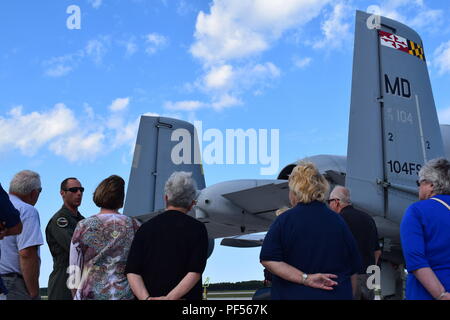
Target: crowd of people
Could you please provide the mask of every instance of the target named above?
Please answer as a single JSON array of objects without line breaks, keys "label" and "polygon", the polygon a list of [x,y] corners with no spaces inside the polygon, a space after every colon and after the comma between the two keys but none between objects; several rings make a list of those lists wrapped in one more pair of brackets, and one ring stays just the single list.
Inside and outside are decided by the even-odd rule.
[{"label": "crowd of people", "polygon": [[[205,225],[187,214],[196,204],[197,189],[191,173],[174,171],[165,184],[166,211],[144,223],[120,213],[125,198],[125,182],[121,177],[113,175],[103,180],[94,191],[93,201],[100,209],[99,213],[84,219],[78,209],[83,200],[84,188],[78,178],[72,177],[63,180],[60,189],[63,204],[46,225],[45,236],[54,262],[48,283],[48,299],[53,300],[175,300],[179,299],[198,300],[202,298],[202,275],[207,263],[208,237]],[[300,162],[289,176],[289,207],[279,209],[261,247],[260,262],[265,267],[266,283],[271,285],[271,299],[305,299],[321,300],[340,299],[373,300],[374,292],[367,287],[367,267],[379,264],[381,252],[376,224],[371,216],[353,207],[349,189],[337,185],[330,193],[329,184],[313,163]],[[406,299],[426,299],[449,300],[450,280],[450,183],[450,162],[442,158],[429,161],[419,172],[419,200],[406,210],[400,227],[401,242],[408,272]],[[26,300],[39,299],[40,246],[44,243],[40,228],[39,214],[35,206],[42,191],[40,175],[27,169],[16,174],[10,183],[9,194],[0,186],[0,300]]]}]

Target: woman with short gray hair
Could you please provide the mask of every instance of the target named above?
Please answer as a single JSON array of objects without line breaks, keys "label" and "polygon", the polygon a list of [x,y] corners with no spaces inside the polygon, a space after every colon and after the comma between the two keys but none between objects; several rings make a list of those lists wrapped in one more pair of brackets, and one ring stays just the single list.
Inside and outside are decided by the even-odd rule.
[{"label": "woman with short gray hair", "polygon": [[419,201],[411,205],[404,214],[400,229],[402,247],[408,272],[409,272],[406,285],[406,300],[450,300],[450,256],[450,162],[444,158],[439,158],[430,161],[423,166],[419,173]]},{"label": "woman with short gray hair", "polygon": [[161,299],[174,300],[182,299],[191,300],[202,300],[202,274],[206,265],[208,242],[207,230],[204,224],[187,214],[195,204],[196,190],[195,182],[190,172],[174,172],[165,183],[165,193],[166,211],[147,221],[137,232],[130,251],[125,272],[131,287],[136,297],[141,300],[157,300]]},{"label": "woman with short gray hair", "polygon": [[192,178],[192,172],[174,172],[167,181],[165,185],[165,194],[167,198],[167,204],[176,207],[187,208],[191,207],[193,202],[195,199],[197,194],[197,190],[195,182]]}]

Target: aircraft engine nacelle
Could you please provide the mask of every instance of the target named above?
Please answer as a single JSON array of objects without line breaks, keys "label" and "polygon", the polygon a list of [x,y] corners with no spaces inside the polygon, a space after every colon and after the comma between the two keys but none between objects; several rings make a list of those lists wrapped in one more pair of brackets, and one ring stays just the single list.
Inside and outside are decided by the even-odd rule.
[{"label": "aircraft engine nacelle", "polygon": [[346,162],[346,156],[324,155],[316,155],[318,156],[307,157],[302,159],[295,163],[290,164],[284,167],[280,172],[277,179],[282,180],[288,180],[289,176],[296,165],[301,161],[306,161],[314,163],[318,169],[320,173],[324,175],[327,180],[329,181],[332,186],[337,185],[345,186]]}]

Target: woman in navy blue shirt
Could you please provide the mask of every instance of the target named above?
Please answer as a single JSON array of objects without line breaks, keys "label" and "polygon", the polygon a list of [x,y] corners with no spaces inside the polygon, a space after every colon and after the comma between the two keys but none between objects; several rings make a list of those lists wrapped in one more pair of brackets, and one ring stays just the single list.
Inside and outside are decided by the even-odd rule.
[{"label": "woman in navy blue shirt", "polygon": [[292,208],[276,218],[264,240],[260,256],[261,263],[273,274],[271,298],[284,300],[303,299],[321,300],[332,299],[352,299],[352,284],[351,280],[356,281],[356,276],[361,266],[361,261],[355,241],[345,221],[326,206],[325,201],[329,188],[329,184],[312,163],[302,162],[294,168],[289,178],[289,196]]},{"label": "woman in navy blue shirt", "polygon": [[400,230],[402,247],[408,272],[409,272],[406,285],[406,299],[411,300],[450,300],[450,294],[446,292],[450,290],[450,162],[443,158],[430,160],[419,172],[419,197],[420,201],[413,204],[405,211]]}]

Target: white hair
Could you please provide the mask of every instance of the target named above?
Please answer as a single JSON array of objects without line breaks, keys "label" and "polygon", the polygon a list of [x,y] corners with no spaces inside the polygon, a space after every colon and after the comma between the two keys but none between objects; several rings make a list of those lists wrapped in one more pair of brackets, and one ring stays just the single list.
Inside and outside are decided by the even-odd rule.
[{"label": "white hair", "polygon": [[196,184],[192,177],[192,173],[180,171],[181,172],[175,172],[170,176],[165,185],[165,194],[168,199],[168,205],[188,209],[196,198],[197,192]]},{"label": "white hair", "polygon": [[343,203],[347,204],[351,204],[350,195],[350,191],[348,188],[338,185],[333,189],[333,190],[330,195],[330,199],[333,198],[337,198]]},{"label": "white hair", "polygon": [[430,181],[433,185],[433,189],[434,193],[439,194],[450,194],[450,163],[447,159],[443,158],[439,158],[431,160],[424,165],[419,172],[419,181]]},{"label": "white hair", "polygon": [[33,190],[37,190],[41,188],[41,184],[40,175],[34,171],[28,170],[24,170],[17,173],[13,178],[10,183],[9,192],[21,195],[26,195],[30,194]]}]

